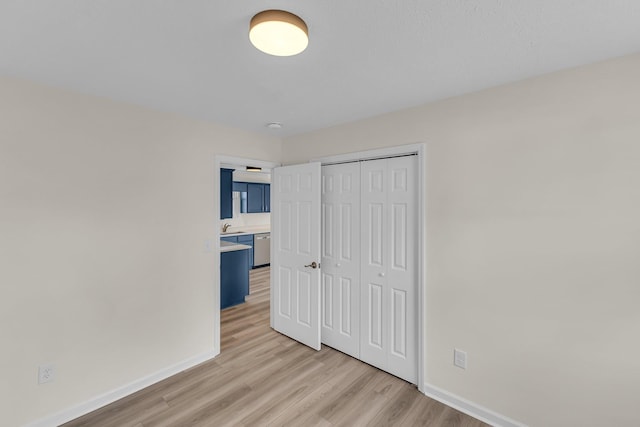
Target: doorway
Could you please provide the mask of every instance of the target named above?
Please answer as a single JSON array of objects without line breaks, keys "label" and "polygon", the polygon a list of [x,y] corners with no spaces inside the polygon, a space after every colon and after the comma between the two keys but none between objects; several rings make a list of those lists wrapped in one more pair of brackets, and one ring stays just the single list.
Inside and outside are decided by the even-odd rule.
[{"label": "doorway", "polygon": [[[261,250],[256,261],[269,265],[269,255],[264,252],[270,249],[270,220],[269,207],[262,204],[269,198],[269,177],[271,170],[280,165],[277,163],[247,158],[217,155],[214,164],[214,194],[215,200],[221,200],[223,193],[221,186],[223,179],[222,170],[226,170],[233,190],[233,183],[251,187],[251,191],[260,190],[262,195],[262,202],[257,204],[263,207],[263,211],[256,211],[256,199],[252,194],[248,200],[246,192],[242,197],[241,191],[230,191],[231,202],[224,216],[216,212],[216,224],[212,247],[218,248],[224,245],[235,244],[244,245],[251,248],[246,250],[247,256],[246,267],[243,268],[245,279],[249,268],[249,282],[255,274],[251,275],[254,266],[258,267],[253,258],[254,254],[255,239],[258,235]],[[218,249],[218,256],[214,265],[214,350],[217,355],[221,352],[221,302],[222,298],[221,289],[221,274],[228,278],[227,270],[223,271],[223,251]],[[245,297],[238,299],[233,298],[233,303],[241,302]],[[250,209],[246,204],[249,200],[253,201]],[[247,282],[248,291],[244,294],[250,294],[250,286]],[[225,253],[225,262],[230,257]],[[224,301],[229,301],[225,292]]]}]

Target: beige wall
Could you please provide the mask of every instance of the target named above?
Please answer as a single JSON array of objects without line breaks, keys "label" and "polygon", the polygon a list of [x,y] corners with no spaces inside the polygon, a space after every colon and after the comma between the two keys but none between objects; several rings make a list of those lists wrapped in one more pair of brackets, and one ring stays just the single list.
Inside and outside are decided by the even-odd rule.
[{"label": "beige wall", "polygon": [[[0,425],[18,426],[84,402],[180,362],[213,351],[215,253],[204,253],[204,241],[214,237],[218,219],[218,204],[213,195],[217,177],[213,167],[216,153],[275,161],[280,160],[280,140],[195,121],[111,101],[48,88],[8,78],[0,78],[0,336],[3,344],[0,353]],[[57,365],[56,382],[37,386],[37,366],[48,361]]]},{"label": "beige wall", "polygon": [[[284,140],[283,153],[285,163],[303,162],[315,157],[417,142],[427,142],[427,345],[426,382],[531,426],[605,426],[640,425],[637,399],[640,394],[640,191],[640,54],[602,63],[549,75]],[[468,352],[468,369],[464,371],[452,365],[454,346]]]},{"label": "beige wall", "polygon": [[[639,425],[640,363],[637,335],[640,328],[640,167],[640,54],[538,78],[285,140],[282,152],[279,140],[95,98],[0,77],[0,410],[2,425],[19,425],[65,409],[175,364],[213,350],[213,255],[203,252],[204,240],[214,236],[218,205],[212,195],[217,178],[213,169],[214,155],[221,154],[292,163],[319,156],[418,142],[427,142],[428,215],[427,382],[532,426],[564,426]],[[56,382],[37,386],[37,366],[45,361],[57,364]],[[452,366],[453,346],[469,352],[466,372]]]}]

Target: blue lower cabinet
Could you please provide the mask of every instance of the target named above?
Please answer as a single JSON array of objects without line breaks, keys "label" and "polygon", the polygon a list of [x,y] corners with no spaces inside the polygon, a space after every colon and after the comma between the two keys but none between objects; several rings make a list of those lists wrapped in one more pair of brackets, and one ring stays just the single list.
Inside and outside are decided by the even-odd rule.
[{"label": "blue lower cabinet", "polygon": [[229,242],[242,244],[247,245],[252,247],[249,250],[249,268],[252,268],[254,263],[254,234],[249,234],[247,235],[231,236],[225,237],[221,237],[221,240],[227,241]]},{"label": "blue lower cabinet", "polygon": [[249,268],[252,268],[254,263],[254,237],[253,233],[248,235],[243,235],[237,236],[237,243],[247,245],[252,247],[249,251]]},{"label": "blue lower cabinet", "polygon": [[249,260],[249,249],[235,251],[221,252],[220,285],[220,308],[222,309],[236,305],[245,302],[245,298],[249,293],[249,271],[250,267]]}]

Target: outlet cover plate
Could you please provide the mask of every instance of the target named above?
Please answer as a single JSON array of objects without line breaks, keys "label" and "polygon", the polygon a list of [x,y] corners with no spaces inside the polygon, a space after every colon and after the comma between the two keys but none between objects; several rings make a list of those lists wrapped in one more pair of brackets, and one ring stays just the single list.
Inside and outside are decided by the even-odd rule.
[{"label": "outlet cover plate", "polygon": [[52,364],[46,364],[44,365],[40,365],[38,371],[38,384],[42,384],[54,381],[55,375],[55,366]]},{"label": "outlet cover plate", "polygon": [[458,349],[454,349],[454,365],[463,369],[467,369],[467,353],[463,351]]}]

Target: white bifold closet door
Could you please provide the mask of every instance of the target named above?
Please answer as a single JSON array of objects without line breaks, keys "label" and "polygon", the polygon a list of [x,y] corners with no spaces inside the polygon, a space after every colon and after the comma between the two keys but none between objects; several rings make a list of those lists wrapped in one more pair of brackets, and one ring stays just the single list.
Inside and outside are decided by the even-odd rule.
[{"label": "white bifold closet door", "polygon": [[322,209],[322,228],[321,299],[322,303],[321,332],[321,342],[359,359],[360,313],[360,167],[358,162],[336,165],[322,166],[322,187],[321,191]]},{"label": "white bifold closet door", "polygon": [[322,342],[415,384],[417,379],[417,163],[416,155],[322,167],[322,307],[321,332]]},{"label": "white bifold closet door", "polygon": [[416,155],[361,163],[361,298],[360,359],[415,384],[417,380],[417,222]]}]

